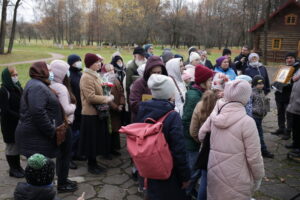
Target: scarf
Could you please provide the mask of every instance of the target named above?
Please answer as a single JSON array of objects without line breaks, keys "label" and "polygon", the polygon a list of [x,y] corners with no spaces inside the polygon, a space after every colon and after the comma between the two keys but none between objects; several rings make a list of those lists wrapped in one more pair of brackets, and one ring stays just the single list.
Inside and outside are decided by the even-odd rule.
[{"label": "scarf", "polygon": [[19,81],[16,83],[13,82],[11,76],[10,72],[9,72],[8,68],[5,68],[2,73],[2,77],[1,75],[2,81],[2,87],[3,85],[6,89],[10,90],[17,89],[19,91],[23,90],[22,89],[21,85]]},{"label": "scarf", "polygon": [[29,73],[29,74],[31,78],[36,79],[41,81],[47,85],[49,86],[51,84],[48,78],[49,78],[49,71],[46,63],[44,62],[34,62],[30,68]]}]

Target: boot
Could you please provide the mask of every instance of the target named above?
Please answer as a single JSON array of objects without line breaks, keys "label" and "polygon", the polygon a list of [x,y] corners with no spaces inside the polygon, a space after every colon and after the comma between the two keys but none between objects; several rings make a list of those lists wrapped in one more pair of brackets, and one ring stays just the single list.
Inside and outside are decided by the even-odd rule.
[{"label": "boot", "polygon": [[291,137],[291,131],[285,131],[282,137],[280,138],[283,140],[289,140]]},{"label": "boot", "polygon": [[284,130],[280,129],[278,129],[274,132],[271,132],[272,135],[277,135],[275,136],[283,135],[284,134]]},{"label": "boot", "polygon": [[9,176],[17,178],[24,178],[25,174],[23,169],[22,168],[20,164],[20,156],[18,155],[12,156],[6,155],[6,158],[10,168],[9,171]]}]

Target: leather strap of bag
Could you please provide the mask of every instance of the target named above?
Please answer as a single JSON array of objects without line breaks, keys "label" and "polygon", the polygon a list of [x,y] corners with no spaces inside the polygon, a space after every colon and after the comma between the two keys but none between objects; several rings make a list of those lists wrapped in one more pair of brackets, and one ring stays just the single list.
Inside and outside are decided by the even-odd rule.
[{"label": "leather strap of bag", "polygon": [[173,77],[171,76],[170,76],[175,84],[176,87],[180,95],[180,97],[183,104],[184,102],[184,100],[183,95],[180,89],[179,88],[178,84],[177,83]]}]

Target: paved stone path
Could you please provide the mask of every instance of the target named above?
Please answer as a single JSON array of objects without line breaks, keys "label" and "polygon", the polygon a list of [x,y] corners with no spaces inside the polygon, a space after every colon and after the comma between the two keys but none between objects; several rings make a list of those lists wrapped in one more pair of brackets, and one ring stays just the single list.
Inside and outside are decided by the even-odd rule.
[{"label": "paved stone path", "polygon": [[57,59],[63,59],[65,56],[61,54],[48,52],[49,55],[50,53],[51,57],[47,58],[43,58],[35,60],[23,61],[16,62],[12,63],[0,64],[0,68],[2,66],[12,66],[20,64],[25,64],[37,62],[46,61],[44,62]]},{"label": "paved stone path", "polygon": [[[121,157],[116,157],[110,161],[106,161],[99,157],[98,162],[107,168],[107,172],[101,175],[97,176],[89,174],[87,171],[85,162],[77,162],[79,169],[75,170],[70,170],[70,178],[79,182],[79,190],[71,194],[60,194],[59,196],[66,200],[74,200],[84,192],[86,193],[86,199],[121,200],[142,200],[142,195],[137,190],[137,183],[130,178],[131,170],[129,157],[125,147],[125,139],[122,135],[121,140],[122,144]],[[263,126],[265,133],[265,139],[269,150],[275,154],[275,159],[264,159],[265,164],[266,176],[263,181],[260,190],[253,196],[258,200],[289,200],[295,195],[300,193],[300,163],[293,161],[287,159],[286,155],[288,151],[283,146],[291,141],[282,141],[279,137],[271,135],[270,132],[275,130],[277,126],[275,104],[274,99],[274,95],[270,93],[272,111],[268,114],[264,120]],[[0,200],[8,199],[12,199],[14,189],[18,181],[24,181],[24,179],[17,179],[9,177],[7,172],[8,166],[5,160],[4,149],[4,145],[2,139],[0,139]],[[23,159],[22,164],[24,167],[26,164],[25,159]],[[270,78],[274,72],[270,69]]]}]

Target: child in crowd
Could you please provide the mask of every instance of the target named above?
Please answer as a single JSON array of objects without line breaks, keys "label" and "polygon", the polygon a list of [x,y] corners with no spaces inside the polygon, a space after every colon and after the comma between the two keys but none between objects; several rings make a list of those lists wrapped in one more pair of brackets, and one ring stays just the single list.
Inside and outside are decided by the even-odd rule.
[{"label": "child in crowd", "polygon": [[[252,117],[252,100],[250,96],[250,99],[246,105],[245,107],[247,115],[251,117]],[[240,75],[235,78],[238,80],[243,80],[247,81],[251,86],[252,82],[252,78],[250,76],[246,75]]]},{"label": "child in crowd", "polygon": [[[55,172],[55,166],[54,162],[50,159],[46,158],[43,154],[35,154],[29,157],[27,166],[25,170],[25,174],[26,182],[19,182],[16,187],[14,194],[14,199],[17,200],[61,200],[56,196],[56,192],[53,183]],[[84,194],[76,200],[84,200]]]},{"label": "child in crowd", "polygon": [[265,157],[270,158],[274,158],[274,155],[267,150],[267,147],[264,141],[262,125],[262,121],[264,117],[265,117],[267,113],[266,104],[266,98],[264,92],[264,79],[262,76],[258,75],[253,78],[252,85],[252,96],[251,94],[252,102],[252,111],[253,119],[255,120],[259,135],[261,146],[262,156]]}]

